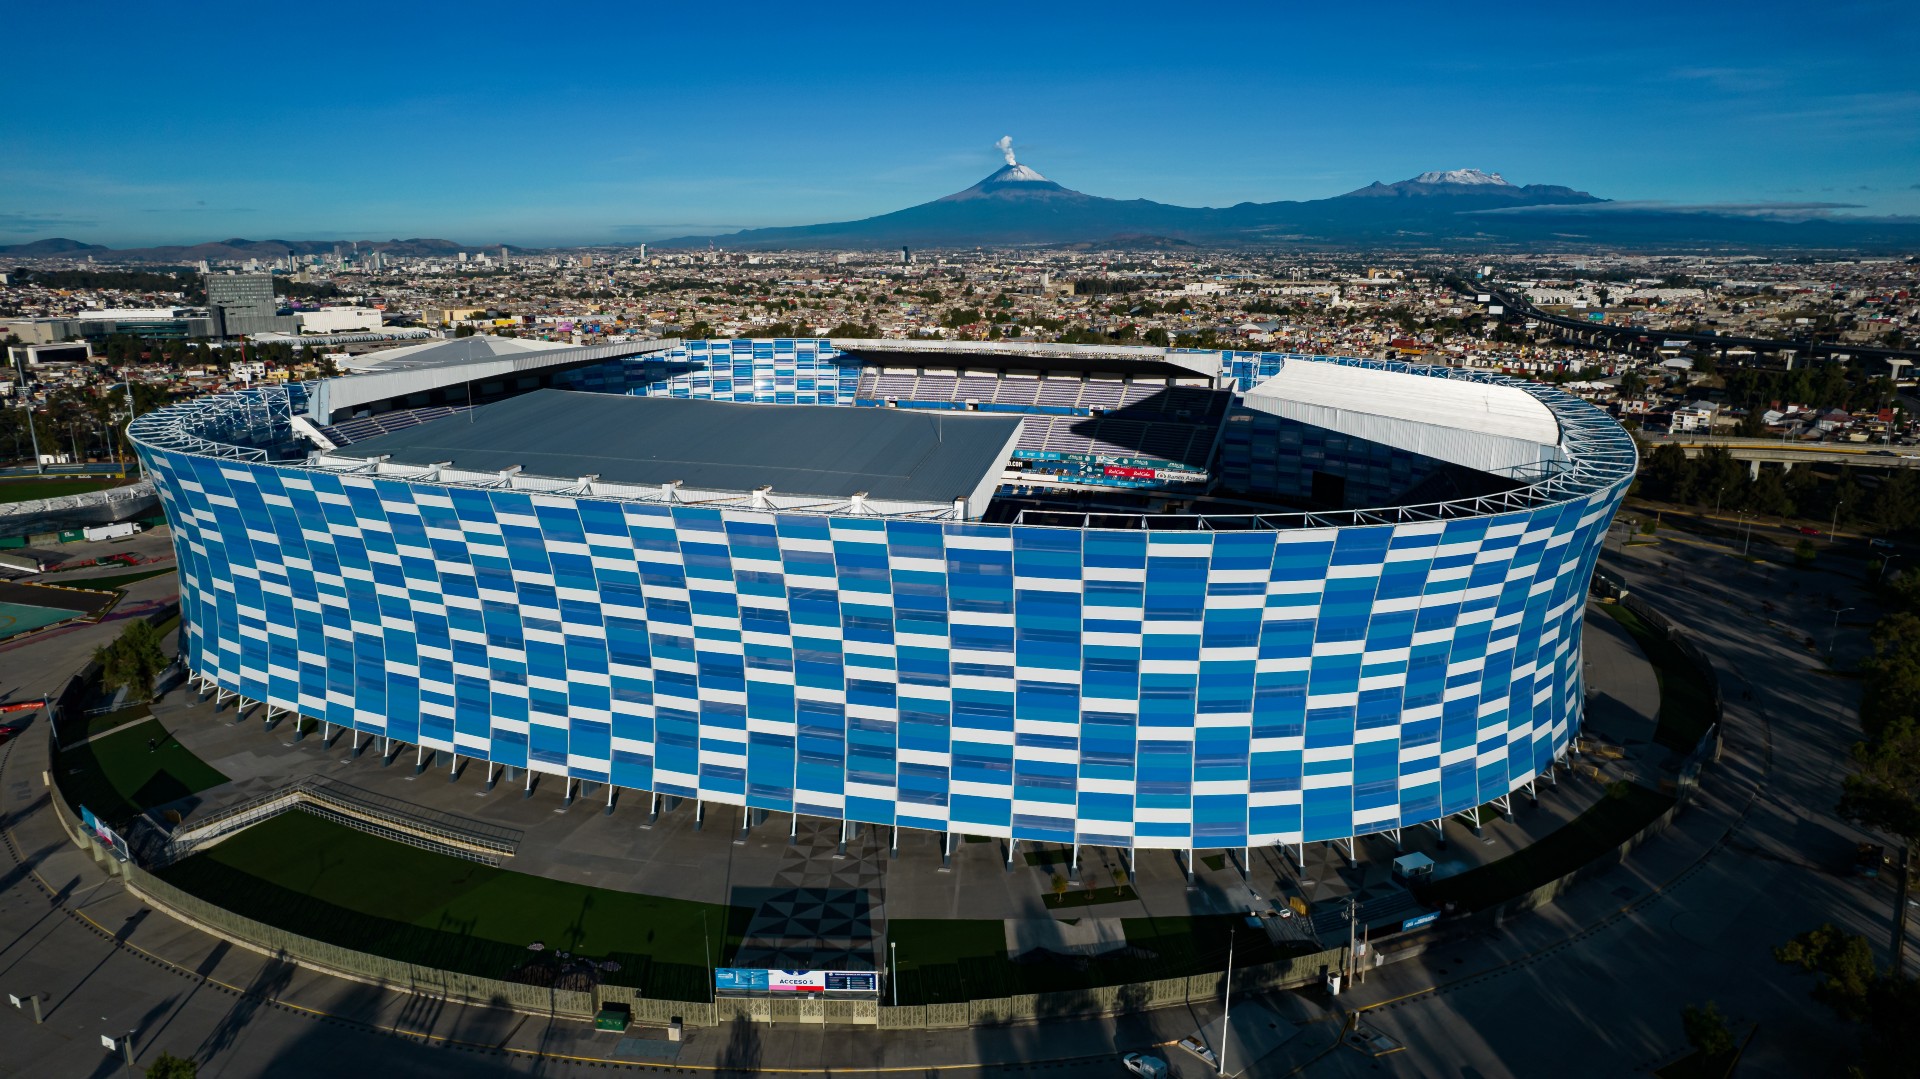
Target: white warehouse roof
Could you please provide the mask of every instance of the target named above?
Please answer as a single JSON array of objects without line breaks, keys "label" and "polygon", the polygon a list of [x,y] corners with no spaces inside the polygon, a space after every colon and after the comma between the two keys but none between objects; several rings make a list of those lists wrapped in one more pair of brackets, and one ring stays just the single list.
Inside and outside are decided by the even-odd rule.
[{"label": "white warehouse roof", "polygon": [[1288,357],[1278,373],[1245,393],[1245,404],[1250,408],[1482,471],[1503,475],[1536,475],[1544,463],[1562,464],[1568,459],[1559,446],[1560,428],[1549,408],[1520,388],[1468,380],[1436,377]]}]

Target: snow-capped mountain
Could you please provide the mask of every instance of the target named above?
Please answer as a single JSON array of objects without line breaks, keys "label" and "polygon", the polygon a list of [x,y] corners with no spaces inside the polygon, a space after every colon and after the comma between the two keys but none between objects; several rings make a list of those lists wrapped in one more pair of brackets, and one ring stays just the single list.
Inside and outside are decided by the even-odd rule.
[{"label": "snow-capped mountain", "polygon": [[1477,169],[1426,171],[1410,179],[1391,184],[1378,182],[1347,193],[1344,197],[1475,196],[1494,199],[1496,205],[1506,201],[1533,203],[1587,202],[1596,201],[1590,194],[1555,185],[1515,185],[1496,172],[1491,173]]},{"label": "snow-capped mountain", "polygon": [[[1637,246],[1698,242],[1825,244],[1844,246],[1847,237],[1868,235],[1827,223],[1790,226],[1697,214],[1658,214],[1623,208],[1604,213],[1591,212],[1606,199],[1557,185],[1515,185],[1498,174],[1472,169],[1432,171],[1392,184],[1375,183],[1342,196],[1305,201],[1247,202],[1216,208],[1175,206],[1144,199],[1120,200],[1076,192],[1015,161],[1009,139],[1001,142],[1006,165],[967,189],[905,209],[860,220],[748,230],[724,236],[695,236],[660,242],[659,247],[717,244],[735,248],[783,249],[923,247],[1167,242],[1233,245],[1448,245],[1608,243]],[[1920,227],[1880,231],[1901,236],[1920,235]]]},{"label": "snow-capped mountain", "polygon": [[1028,166],[1015,163],[1004,166],[982,182],[983,184],[1017,182],[1051,182],[1044,176]]},{"label": "snow-capped mountain", "polygon": [[1487,173],[1480,169],[1460,169],[1423,172],[1409,182],[1432,184],[1489,185],[1513,186],[1498,173]]}]

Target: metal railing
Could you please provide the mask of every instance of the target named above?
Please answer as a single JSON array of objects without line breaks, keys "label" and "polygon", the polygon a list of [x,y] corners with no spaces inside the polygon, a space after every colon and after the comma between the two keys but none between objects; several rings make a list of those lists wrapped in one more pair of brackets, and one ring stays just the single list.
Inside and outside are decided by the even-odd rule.
[{"label": "metal railing", "polygon": [[152,861],[157,866],[172,864],[253,825],[295,808],[375,835],[434,852],[491,865],[513,855],[524,834],[518,830],[428,808],[331,779],[310,775],[180,827]]}]

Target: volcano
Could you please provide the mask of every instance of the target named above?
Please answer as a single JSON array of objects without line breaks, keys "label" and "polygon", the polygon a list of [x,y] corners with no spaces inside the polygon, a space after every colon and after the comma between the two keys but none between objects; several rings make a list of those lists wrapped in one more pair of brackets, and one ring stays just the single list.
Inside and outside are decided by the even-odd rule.
[{"label": "volcano", "polygon": [[1204,208],[1094,196],[1067,187],[1016,161],[1009,140],[1000,141],[1006,164],[970,187],[919,205],[866,219],[812,225],[751,229],[724,235],[683,237],[654,244],[660,248],[716,245],[736,249],[842,249],[921,248],[1160,242],[1225,246],[1253,245],[1470,247],[1612,245],[1637,248],[1699,245],[1827,247],[1910,245],[1920,241],[1920,224],[1839,218],[1789,221],[1695,211],[1622,206],[1565,185],[1514,184],[1499,173],[1472,169],[1431,170],[1392,184],[1377,182],[1332,198]]}]

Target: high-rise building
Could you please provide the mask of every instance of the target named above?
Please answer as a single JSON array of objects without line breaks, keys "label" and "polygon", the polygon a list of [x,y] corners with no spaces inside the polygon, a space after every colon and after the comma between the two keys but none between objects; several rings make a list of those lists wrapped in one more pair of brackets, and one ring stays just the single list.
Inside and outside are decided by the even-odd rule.
[{"label": "high-rise building", "polygon": [[293,316],[279,316],[270,273],[228,273],[205,275],[207,298],[216,336],[224,337],[290,330],[296,328]]}]

